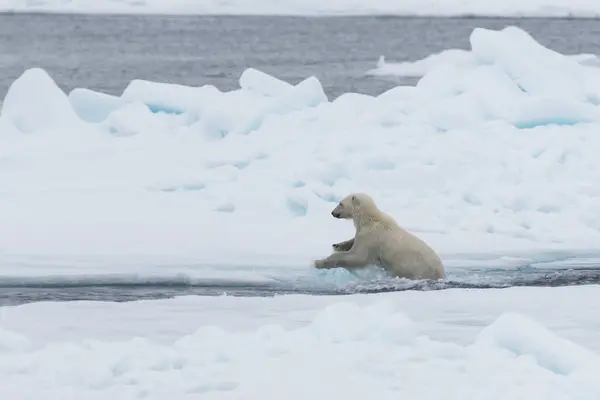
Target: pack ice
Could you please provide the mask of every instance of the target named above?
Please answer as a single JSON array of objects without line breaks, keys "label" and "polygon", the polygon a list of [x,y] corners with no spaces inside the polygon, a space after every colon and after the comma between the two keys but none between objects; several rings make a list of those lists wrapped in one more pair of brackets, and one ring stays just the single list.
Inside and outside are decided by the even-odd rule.
[{"label": "pack ice", "polygon": [[[594,400],[600,396],[597,320],[598,306],[593,300],[600,294],[598,286],[553,288],[512,288],[508,290],[412,292],[346,296],[277,296],[273,298],[189,296],[176,299],[120,303],[84,302],[48,302],[4,308],[0,329],[0,386],[6,399],[59,398],[69,400],[146,398],[160,400],[183,398],[218,400],[249,399],[325,399],[337,396],[351,400],[373,397],[389,400],[405,397],[427,400],[530,399],[558,400],[569,399]],[[531,319],[532,315],[552,328],[550,329]]]},{"label": "pack ice", "polygon": [[467,64],[443,63],[428,71],[415,86],[400,86],[374,97],[351,92],[329,100],[316,76],[291,84],[250,68],[240,76],[240,89],[224,93],[210,84],[194,87],[135,80],[118,97],[78,87],[66,95],[43,69],[28,69],[11,86],[4,100],[0,118],[0,248],[6,254],[53,255],[188,255],[199,260],[291,263],[308,265],[311,260],[330,251],[331,243],[349,238],[353,227],[328,216],[338,200],[353,190],[370,193],[400,224],[424,238],[441,253],[527,249],[592,249],[600,240],[598,161],[600,109],[600,70],[543,47],[521,29],[510,27],[497,31],[475,28],[470,37],[472,56]]},{"label": "pack ice", "polygon": [[[66,95],[45,71],[35,68],[25,71],[5,95],[0,118],[0,274],[57,275],[73,259],[74,270],[104,274],[123,269],[123,263],[82,262],[105,255],[130,260],[133,274],[148,259],[187,257],[197,261],[244,264],[249,275],[258,264],[262,271],[310,271],[310,260],[330,251],[330,244],[348,238],[353,228],[328,216],[337,201],[351,191],[367,191],[406,228],[420,235],[442,254],[596,248],[600,240],[598,167],[600,71],[538,45],[525,31],[510,27],[499,31],[476,29],[472,34],[469,60],[463,63],[441,63],[429,69],[416,86],[397,87],[376,97],[350,93],[329,100],[316,76],[291,84],[250,68],[240,76],[240,89],[225,93],[210,85],[191,87],[136,80],[119,97],[79,87]],[[480,290],[411,291],[365,296],[281,296],[272,298],[196,297],[123,303],[81,302],[46,302],[3,308],[0,323],[0,391],[6,399],[174,399],[304,399],[308,398],[383,399],[599,399],[598,285],[577,287]],[[26,263],[12,262],[20,256],[29,257]]]}]

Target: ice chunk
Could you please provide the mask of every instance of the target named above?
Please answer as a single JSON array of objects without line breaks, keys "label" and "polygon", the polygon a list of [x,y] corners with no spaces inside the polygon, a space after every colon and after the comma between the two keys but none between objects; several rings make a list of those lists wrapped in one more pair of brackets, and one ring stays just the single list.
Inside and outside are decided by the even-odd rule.
[{"label": "ice chunk", "polygon": [[141,102],[147,105],[152,112],[175,113],[179,113],[192,112],[196,110],[201,109],[222,94],[217,88],[211,85],[207,85],[200,87],[193,87],[176,84],[155,82],[137,79],[130,82],[122,94],[121,99],[127,102]]},{"label": "ice chunk", "polygon": [[105,120],[110,113],[125,105],[126,104],[121,98],[100,92],[95,91],[84,88],[74,88],[69,94],[68,98],[74,110],[81,119],[87,122],[101,122]]},{"label": "ice chunk", "polygon": [[513,313],[505,313],[491,325],[485,328],[479,335],[476,345],[494,345],[508,350],[518,356],[527,354],[533,355],[540,365],[554,372],[565,375],[569,375],[578,369],[588,369],[600,371],[600,358],[592,352],[570,341],[557,336],[536,322],[522,315]]},{"label": "ice chunk", "polygon": [[597,70],[584,67],[575,60],[564,56],[539,44],[525,31],[516,27],[507,27],[500,31],[477,28],[472,32],[470,39],[473,54],[480,63],[497,65],[527,94],[557,98],[564,98],[581,101],[597,101],[600,95],[600,83]]},{"label": "ice chunk", "polygon": [[139,80],[134,80],[127,87],[121,97],[125,102],[140,103],[145,104],[152,113],[185,114],[190,117],[189,122],[197,129],[201,130],[206,138],[221,139],[233,131],[243,131],[252,130],[248,127],[249,121],[253,121],[249,125],[256,124],[256,115],[260,114],[265,105],[270,104],[268,98],[260,94],[244,90],[237,90],[225,93],[210,85],[199,87],[191,87],[175,84],[162,83]]},{"label": "ice chunk", "polygon": [[[543,125],[571,125],[600,120],[600,110],[596,106],[600,97],[600,74],[598,69],[581,65],[577,61],[543,47],[525,32],[514,26],[498,31],[479,28],[475,29],[471,36],[473,62],[439,64],[428,72],[417,84],[419,99],[428,103],[427,111],[415,111],[422,118],[431,118],[440,129],[449,129],[467,125],[474,126],[484,121],[504,120],[520,128],[532,128]],[[543,64],[543,71],[538,67]]]},{"label": "ice chunk", "polygon": [[271,97],[280,97],[285,95],[293,89],[293,85],[287,82],[278,79],[261,71],[251,68],[247,68],[242,74],[239,80],[240,86],[243,89]]},{"label": "ice chunk", "polygon": [[307,108],[314,107],[329,100],[326,95],[320,82],[316,77],[313,76],[306,79],[294,86],[292,90],[277,99],[277,101],[272,109],[272,112],[281,113],[287,113]]},{"label": "ice chunk", "polygon": [[213,96],[211,101],[205,101],[201,106],[196,108],[196,113],[199,117],[199,123],[210,137],[222,138],[231,134],[244,134],[258,128],[261,123],[265,113],[268,113],[268,108],[272,105],[274,100],[258,94],[244,90],[236,90],[217,96]]},{"label": "ice chunk", "polygon": [[3,103],[0,117],[5,118],[13,124],[17,129],[23,133],[45,132],[50,130],[71,131],[82,128],[84,124],[73,110],[66,94],[58,87],[54,81],[43,69],[33,68],[27,70],[16,80],[10,86]]},{"label": "ice chunk", "polygon": [[132,102],[110,113],[103,122],[103,126],[107,128],[110,133],[116,136],[130,136],[142,133],[155,132],[156,128],[156,118],[145,104],[138,102]]},{"label": "ice chunk", "polygon": [[[421,77],[427,74],[434,69],[445,66],[452,66],[460,68],[465,68],[477,63],[472,51],[461,49],[448,49],[441,52],[432,54],[422,59],[416,61],[394,62],[387,62],[384,56],[380,56],[376,64],[376,68],[371,69],[366,72],[366,76],[384,76],[415,77]],[[597,55],[584,53],[585,54],[567,55],[562,56],[573,60],[584,66],[600,66],[600,60]]]},{"label": "ice chunk", "polygon": [[258,129],[266,117],[273,114],[286,114],[313,107],[328,101],[327,97],[323,89],[319,80],[315,77],[309,77],[295,86],[288,92],[283,94],[281,97],[273,98],[263,107],[258,109],[255,113],[245,120],[240,121],[235,130],[235,134],[247,134],[252,131]]},{"label": "ice chunk", "polygon": [[589,103],[583,103],[569,99],[565,99],[533,98],[523,102],[520,107],[514,109],[514,114],[509,118],[516,127],[524,129],[547,125],[575,125],[581,123],[588,123],[596,121],[600,121],[600,108]]},{"label": "ice chunk", "polygon": [[126,102],[139,102],[145,104],[153,113],[185,113],[193,117],[192,123],[204,132],[206,138],[219,139],[231,134],[246,134],[258,128],[268,114],[283,114],[315,106],[328,99],[317,77],[311,77],[294,86],[254,69],[247,69],[240,79],[241,89],[224,93],[210,85],[199,87],[189,87],[181,85],[135,80],[128,85],[120,99]]}]

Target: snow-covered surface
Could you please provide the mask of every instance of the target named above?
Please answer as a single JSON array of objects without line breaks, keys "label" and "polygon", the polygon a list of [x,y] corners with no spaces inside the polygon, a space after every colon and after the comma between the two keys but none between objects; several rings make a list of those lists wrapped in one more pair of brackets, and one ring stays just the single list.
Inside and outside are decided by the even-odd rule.
[{"label": "snow-covered surface", "polygon": [[[29,69],[9,88],[0,115],[0,275],[5,279],[89,278],[147,280],[166,275],[204,279],[228,276],[238,280],[335,279],[335,271],[314,271],[309,261],[329,253],[331,243],[351,237],[352,225],[329,216],[338,199],[353,191],[366,191],[404,226],[422,237],[441,253],[449,270],[455,266],[506,267],[563,259],[566,254],[597,257],[600,240],[600,157],[600,70],[544,48],[518,28],[497,31],[474,29],[467,61],[440,63],[429,69],[415,87],[397,87],[377,97],[351,93],[329,100],[315,76],[293,85],[250,68],[240,77],[240,90],[225,93],[210,85],[196,88],[133,80],[119,98],[81,88],[65,95],[43,69]],[[2,399],[221,399],[462,399],[599,399],[600,393],[599,285],[575,287],[429,291],[347,296],[288,296],[263,298],[195,297],[126,303],[79,302],[34,304],[0,308],[0,393]]]},{"label": "snow-covered surface", "polygon": [[338,0],[334,1],[308,0],[89,0],[0,0],[0,11],[27,12],[122,13],[147,14],[213,14],[236,15],[304,15],[312,16],[335,15],[384,15],[439,16],[524,16],[547,17],[600,17],[600,4],[594,0],[528,0],[524,1],[512,0],[505,1],[485,0]]},{"label": "snow-covered surface", "polygon": [[339,397],[350,400],[367,398],[390,399],[405,397],[417,399],[545,399],[597,399],[600,394],[600,352],[598,304],[592,300],[600,296],[600,286],[581,287],[427,292],[413,292],[345,297],[289,296],[270,298],[195,297],[135,303],[42,303],[0,309],[0,386],[5,399],[57,398],[67,400],[148,398],[153,399],[193,398],[204,399],[322,399]]},{"label": "snow-covered surface", "polygon": [[[239,91],[223,92],[210,85],[193,87],[133,80],[119,98],[79,88],[66,95],[42,69],[29,69],[13,83],[6,96],[0,116],[0,267],[1,274],[46,275],[70,266],[65,257],[71,257],[77,273],[86,273],[86,261],[100,255],[112,261],[105,271],[141,273],[147,260],[168,259],[174,274],[178,263],[212,265],[216,274],[232,265],[242,266],[248,275],[268,266],[273,273],[312,273],[311,261],[329,254],[331,244],[353,236],[353,224],[332,218],[330,212],[340,198],[355,190],[370,193],[382,209],[396,217],[399,223],[431,244],[447,261],[454,253],[509,255],[518,250],[532,251],[597,249],[600,238],[600,157],[600,71],[538,45],[525,31],[512,27],[499,31],[475,29],[470,38],[472,48],[468,63],[444,64],[432,69],[414,86],[399,86],[377,97],[351,93],[329,100],[315,76],[293,85],[250,68],[241,75]],[[33,268],[32,257],[39,257],[41,268]],[[51,257],[64,258],[54,265]]]}]

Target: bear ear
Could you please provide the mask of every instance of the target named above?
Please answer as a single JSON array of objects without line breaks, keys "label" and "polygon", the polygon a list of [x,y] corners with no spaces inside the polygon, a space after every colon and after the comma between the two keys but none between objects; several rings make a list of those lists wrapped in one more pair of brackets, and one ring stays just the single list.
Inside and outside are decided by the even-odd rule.
[{"label": "bear ear", "polygon": [[351,199],[353,205],[358,205],[359,202],[357,196],[353,195],[352,194]]}]

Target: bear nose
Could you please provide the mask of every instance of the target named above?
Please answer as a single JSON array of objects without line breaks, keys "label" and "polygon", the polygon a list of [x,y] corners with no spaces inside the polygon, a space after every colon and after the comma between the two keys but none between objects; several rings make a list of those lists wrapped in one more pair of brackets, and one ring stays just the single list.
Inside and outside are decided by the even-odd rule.
[{"label": "bear nose", "polygon": [[339,213],[334,210],[334,211],[331,212],[332,216],[337,217],[339,217]]}]

